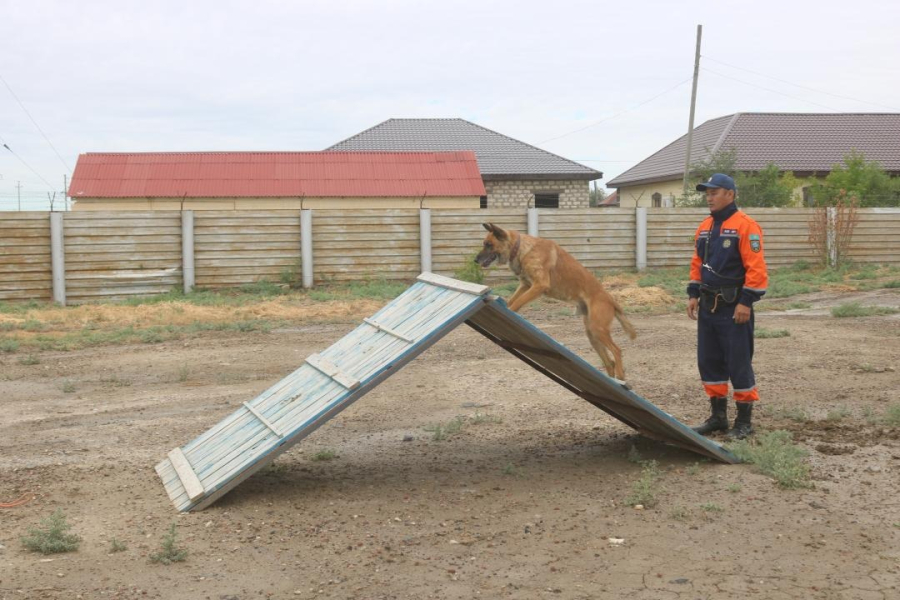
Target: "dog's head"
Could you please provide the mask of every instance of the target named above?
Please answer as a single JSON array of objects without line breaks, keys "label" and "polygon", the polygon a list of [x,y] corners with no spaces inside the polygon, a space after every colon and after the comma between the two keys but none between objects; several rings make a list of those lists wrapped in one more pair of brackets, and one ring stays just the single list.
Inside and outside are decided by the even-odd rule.
[{"label": "dog's head", "polygon": [[491,223],[483,223],[482,225],[488,232],[484,240],[482,249],[475,258],[475,262],[479,264],[482,268],[487,268],[496,260],[501,264],[507,264],[513,244],[513,233]]}]

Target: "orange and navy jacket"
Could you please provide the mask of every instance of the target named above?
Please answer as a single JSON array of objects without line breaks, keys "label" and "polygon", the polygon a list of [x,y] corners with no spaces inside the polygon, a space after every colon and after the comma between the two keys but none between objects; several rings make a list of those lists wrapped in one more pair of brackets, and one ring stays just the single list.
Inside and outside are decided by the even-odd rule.
[{"label": "orange and navy jacket", "polygon": [[757,222],[741,211],[733,203],[706,218],[697,229],[695,236],[695,250],[690,269],[690,282],[687,289],[689,297],[695,298],[700,296],[700,285],[704,284],[714,288],[743,285],[739,303],[750,307],[765,294],[768,282],[767,268],[764,257],[762,231]]}]

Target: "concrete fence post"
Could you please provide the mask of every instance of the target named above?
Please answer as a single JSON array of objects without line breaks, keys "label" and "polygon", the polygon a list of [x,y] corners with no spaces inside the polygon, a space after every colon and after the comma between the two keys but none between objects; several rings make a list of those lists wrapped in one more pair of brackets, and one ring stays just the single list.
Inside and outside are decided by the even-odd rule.
[{"label": "concrete fence post", "polygon": [[528,235],[537,237],[539,234],[539,214],[537,208],[527,208],[527,233]]},{"label": "concrete fence post", "polygon": [[185,294],[191,293],[196,284],[195,275],[194,240],[194,212],[191,210],[181,211],[182,237],[182,264],[183,290]]},{"label": "concrete fence post", "polygon": [[303,288],[309,288],[313,287],[314,279],[313,272],[313,250],[312,227],[312,209],[301,209],[301,279]]},{"label": "concrete fence post", "polygon": [[827,210],[826,237],[826,247],[828,264],[834,269],[837,265],[836,228],[836,217],[837,211],[836,207],[828,207]]},{"label": "concrete fence post", "polygon": [[420,224],[420,258],[421,272],[432,272],[432,254],[431,231],[431,210],[423,208],[419,210]]},{"label": "concrete fence post", "polygon": [[53,301],[62,306],[66,306],[66,292],[65,269],[64,246],[64,212],[50,212],[51,253],[52,291]]},{"label": "concrete fence post", "polygon": [[636,267],[639,271],[647,269],[647,207],[636,207]]}]

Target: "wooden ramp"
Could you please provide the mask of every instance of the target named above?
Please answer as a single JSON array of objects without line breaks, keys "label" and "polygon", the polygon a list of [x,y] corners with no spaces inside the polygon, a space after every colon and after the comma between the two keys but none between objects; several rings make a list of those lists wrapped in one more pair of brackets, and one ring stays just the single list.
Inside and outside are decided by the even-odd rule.
[{"label": "wooden ramp", "polygon": [[534,368],[611,415],[648,436],[726,462],[737,462],[735,457],[715,443],[699,435],[663,411],[598,370],[506,307],[502,300],[488,295],[488,288],[424,272],[414,285],[325,351],[309,356],[298,369],[241,407],[187,445],[172,450],[155,468],[178,511],[200,510],[208,506],[333,417],[464,322]]}]

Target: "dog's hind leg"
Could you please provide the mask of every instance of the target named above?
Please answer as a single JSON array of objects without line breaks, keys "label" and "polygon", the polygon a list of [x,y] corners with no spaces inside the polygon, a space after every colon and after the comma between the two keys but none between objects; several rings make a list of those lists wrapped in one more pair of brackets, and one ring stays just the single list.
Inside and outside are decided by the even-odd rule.
[{"label": "dog's hind leg", "polygon": [[608,303],[596,300],[588,305],[588,314],[583,318],[588,338],[592,346],[598,354],[603,362],[609,375],[623,381],[625,377],[621,349],[612,338],[610,327],[615,314],[613,306]]}]

